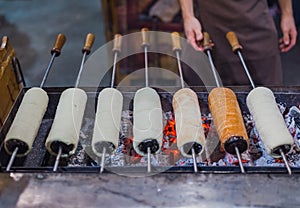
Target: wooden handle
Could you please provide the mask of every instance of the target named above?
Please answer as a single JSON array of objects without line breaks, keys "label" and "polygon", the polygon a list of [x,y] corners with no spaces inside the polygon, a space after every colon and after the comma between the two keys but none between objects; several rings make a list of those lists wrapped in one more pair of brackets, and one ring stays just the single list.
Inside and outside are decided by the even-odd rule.
[{"label": "wooden handle", "polygon": [[181,45],[180,34],[178,32],[174,32],[171,34],[173,49],[173,51],[181,51],[182,47],[181,49]]},{"label": "wooden handle", "polygon": [[227,33],[226,36],[226,37],[232,48],[232,51],[235,52],[238,50],[241,50],[242,48],[242,46],[241,46],[235,33],[231,31]]},{"label": "wooden handle", "polygon": [[8,37],[7,36],[3,36],[1,46],[2,49],[6,48],[6,47],[8,43]]},{"label": "wooden handle", "polygon": [[209,33],[205,32],[203,32],[203,44],[204,50],[211,50],[212,49],[211,45],[211,41]]},{"label": "wooden handle", "polygon": [[88,33],[86,37],[85,44],[83,48],[82,49],[82,53],[86,53],[88,55],[91,51],[92,46],[94,42],[95,38],[94,34],[90,33]]},{"label": "wooden handle", "polygon": [[118,34],[115,34],[114,38],[113,47],[113,52],[119,52],[119,53],[121,52],[122,42],[122,35]]},{"label": "wooden handle", "polygon": [[142,37],[142,47],[149,46],[150,46],[149,42],[150,43],[149,39],[150,41],[149,34],[147,34],[149,30],[147,28],[143,28],[141,29]]},{"label": "wooden handle", "polygon": [[66,39],[65,35],[64,35],[60,33],[57,37],[54,45],[52,49],[51,48],[51,52],[52,56],[54,53],[56,57],[60,55],[61,51],[62,48],[66,41]]}]

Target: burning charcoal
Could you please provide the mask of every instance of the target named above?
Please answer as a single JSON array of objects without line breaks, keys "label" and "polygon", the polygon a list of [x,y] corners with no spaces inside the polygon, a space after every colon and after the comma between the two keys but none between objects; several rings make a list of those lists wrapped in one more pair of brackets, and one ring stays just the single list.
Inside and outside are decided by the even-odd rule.
[{"label": "burning charcoal", "polygon": [[124,153],[125,161],[128,164],[134,164],[140,162],[142,156],[136,153],[133,147],[133,138],[128,138],[122,135],[120,139],[120,145],[122,152],[123,155]]},{"label": "burning charcoal", "polygon": [[[183,158],[177,147],[175,123],[173,110],[170,105],[172,101],[172,95],[164,92],[160,94],[163,104],[163,109],[168,111],[163,112],[163,117],[165,122],[163,134],[163,140],[162,151],[155,155],[150,156],[152,165],[159,167],[158,170],[162,167],[166,167],[175,166],[183,172],[190,169],[193,165],[193,160],[188,158]],[[217,133],[207,107],[207,94],[203,93],[197,93],[202,108],[202,125],[204,129],[206,138],[206,145],[202,155],[197,157],[197,166],[222,166],[221,169],[226,171],[226,166],[231,167],[237,165],[237,157],[225,154],[224,150],[220,149],[220,145]],[[147,157],[143,157],[136,153],[133,148],[132,121],[132,111],[128,110],[122,111],[121,132],[118,146],[110,156],[105,158],[105,166],[109,169],[111,167],[129,168],[142,167],[147,166]],[[251,115],[245,109],[246,105],[242,103],[241,107],[243,113],[243,117],[250,143],[248,152],[242,154],[243,163],[247,166],[251,166],[253,160],[253,166],[258,167],[284,167],[283,160],[275,159],[268,155],[265,148],[258,134]],[[94,114],[84,118],[80,133],[80,142],[74,155],[69,158],[62,158],[59,165],[63,168],[72,167],[86,167],[86,166],[98,168],[102,159],[92,153],[91,144],[91,137],[93,132],[94,120]],[[287,156],[288,162],[291,167],[300,168],[300,118],[299,99],[291,98],[287,105],[284,103],[277,104],[283,114],[288,128],[295,142]],[[49,132],[53,119],[49,115],[43,119],[42,124],[32,150],[28,156],[23,160],[17,159],[14,165],[34,168],[38,167],[47,168],[54,164],[56,158],[45,152],[45,148],[39,148],[42,141]],[[123,93],[125,99],[129,102],[135,93],[130,92]],[[7,158],[3,157],[1,161],[3,165],[7,165]],[[280,99],[285,101],[290,98],[285,95]],[[59,94],[54,98],[57,105],[59,98]],[[52,114],[56,113],[54,107],[53,110]],[[262,168],[263,172],[268,169]],[[129,109],[126,105],[124,109]]]},{"label": "burning charcoal", "polygon": [[[224,160],[227,166],[231,166],[233,165],[238,166],[239,164],[238,158],[234,155],[226,153]],[[252,160],[250,159],[248,154],[244,152],[242,155],[242,163],[245,164],[249,162],[250,161]]]},{"label": "burning charcoal", "polygon": [[260,161],[260,164],[262,160],[265,161],[265,164],[260,166],[269,165],[275,163],[275,161],[273,157],[268,154],[266,150],[264,145],[260,139],[258,143],[257,143],[259,150],[260,148],[262,152],[262,156],[259,159],[255,161],[255,165],[257,161]]},{"label": "burning charcoal", "polygon": [[202,124],[204,131],[205,136],[206,138],[210,129],[212,118],[209,116],[207,116],[203,115],[202,118]]},{"label": "burning charcoal", "polygon": [[282,115],[283,114],[284,114],[287,108],[287,107],[286,103],[281,102],[277,104],[279,109]]},{"label": "burning charcoal", "polygon": [[157,162],[157,166],[164,167],[169,167],[171,164],[171,166],[175,164],[173,163],[174,164],[170,163],[169,155],[165,154],[158,154],[156,155],[155,155]]},{"label": "burning charcoal", "polygon": [[226,166],[230,166],[238,164],[238,162],[237,158],[232,155],[233,154],[226,153],[224,160],[224,161],[226,164]]},{"label": "burning charcoal", "polygon": [[77,148],[75,154],[71,155],[68,160],[68,166],[86,166],[86,161],[85,163],[86,155],[84,149],[85,148],[83,148],[81,143],[79,143]]},{"label": "burning charcoal", "polygon": [[262,156],[262,150],[255,145],[251,144],[250,144],[248,152],[249,152],[250,156],[252,161],[254,161],[258,159]]},{"label": "burning charcoal", "polygon": [[288,115],[294,119],[295,123],[295,124],[299,129],[300,127],[300,109],[295,106],[292,106],[289,111]]},{"label": "burning charcoal", "polygon": [[249,114],[245,114],[243,117],[247,133],[251,138],[251,133],[254,126],[254,124],[253,117]]},{"label": "burning charcoal", "polygon": [[168,143],[168,147],[170,147],[174,144],[176,144],[176,135],[175,124],[175,120],[173,119],[171,120],[167,120],[167,124],[166,124],[163,132],[164,136],[164,141],[163,146],[164,148],[165,144],[164,143]]},{"label": "burning charcoal", "polygon": [[260,139],[256,128],[254,127],[253,127],[249,134],[251,139],[250,140],[251,143],[256,144],[260,141]]},{"label": "burning charcoal", "polygon": [[164,112],[173,111],[172,105],[170,104],[173,102],[171,102],[167,99],[161,96],[161,101],[162,109]]},{"label": "burning charcoal", "polygon": [[166,155],[169,159],[169,165],[173,165],[178,161],[180,160],[181,156],[180,151],[177,149],[166,149],[163,151],[163,155]]},{"label": "burning charcoal", "polygon": [[215,127],[213,125],[210,127],[210,131],[208,133],[206,140],[206,148],[205,146],[206,152],[206,157],[207,159],[210,163],[219,161],[220,159],[224,158],[225,154],[225,151],[220,151],[221,147]]}]

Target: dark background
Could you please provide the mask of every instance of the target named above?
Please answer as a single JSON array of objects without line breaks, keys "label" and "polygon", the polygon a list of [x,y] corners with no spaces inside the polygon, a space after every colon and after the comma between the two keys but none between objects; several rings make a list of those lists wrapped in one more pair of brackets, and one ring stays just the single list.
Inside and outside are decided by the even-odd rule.
[{"label": "dark background", "polygon": [[[50,58],[50,50],[58,33],[65,33],[67,40],[60,57],[56,59],[45,86],[72,86],[75,82],[81,59],[81,50],[86,34],[90,32],[95,33],[96,39],[92,50],[95,50],[106,43],[105,27],[114,27],[109,23],[104,21],[103,14],[107,15],[107,9],[104,11],[100,0],[22,0],[0,0],[0,36],[7,35],[11,42],[21,63],[27,84],[31,86],[39,85],[47,65]],[[282,54],[282,61],[284,72],[284,85],[300,85],[300,72],[299,68],[300,64],[300,41],[298,37],[297,45],[287,53]],[[270,0],[270,11],[273,13],[275,21],[278,25],[280,15],[274,4]],[[300,20],[299,13],[300,15],[299,0],[294,0],[295,16],[298,26]],[[144,11],[140,18],[146,19],[147,12]],[[175,19],[178,23],[178,14]]]}]

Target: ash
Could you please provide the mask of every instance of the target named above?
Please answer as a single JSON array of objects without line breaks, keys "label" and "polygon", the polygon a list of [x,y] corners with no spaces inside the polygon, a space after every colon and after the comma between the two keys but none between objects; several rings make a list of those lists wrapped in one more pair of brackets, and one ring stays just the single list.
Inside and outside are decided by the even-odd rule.
[{"label": "ash", "polygon": [[91,160],[88,154],[86,154],[87,147],[90,147],[91,145],[91,138],[93,133],[94,119],[86,118],[83,120],[83,124],[80,133],[80,141],[76,150],[75,154],[69,157],[68,164],[68,166],[73,167],[83,166],[87,166],[91,163],[90,160]]}]

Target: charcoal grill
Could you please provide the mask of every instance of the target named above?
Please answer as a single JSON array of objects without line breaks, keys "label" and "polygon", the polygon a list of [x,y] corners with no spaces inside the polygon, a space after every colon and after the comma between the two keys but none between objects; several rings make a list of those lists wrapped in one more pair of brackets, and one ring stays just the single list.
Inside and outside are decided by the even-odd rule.
[{"label": "charcoal grill", "polygon": [[[49,104],[31,152],[25,157],[16,159],[10,171],[20,173],[35,173],[52,172],[54,157],[47,153],[44,145],[46,137],[51,127],[60,95],[66,88],[60,87],[61,88],[44,88],[49,96]],[[87,109],[85,114],[80,137],[80,143],[76,152],[74,155],[61,161],[58,171],[64,173],[95,173],[99,172],[100,165],[90,153],[89,147],[91,139],[94,118],[96,106],[95,106],[97,95],[104,88],[84,88],[88,95]],[[300,87],[271,87],[279,103],[286,107],[285,114],[291,106],[300,106]],[[24,93],[30,88],[24,88],[21,91],[13,107],[0,132],[0,140],[1,144],[0,157],[1,166],[0,171],[4,172],[10,156],[5,151],[3,147],[3,142],[23,97]],[[281,161],[275,161],[271,162],[267,160],[265,162],[249,165],[245,164],[246,173],[287,173],[286,169]],[[193,164],[183,159],[182,163],[158,165],[153,164],[152,174],[159,173],[194,173]],[[238,165],[234,164],[228,165],[229,164],[220,165],[219,163],[209,164],[206,162],[197,162],[199,173],[240,173],[240,169]],[[141,164],[137,163],[133,164],[109,164],[104,165],[108,168],[105,172],[119,172],[127,174],[144,173],[147,171],[147,164]],[[163,112],[173,112],[172,105],[172,96],[180,87],[156,87],[161,99]],[[132,99],[136,91],[140,87],[118,87],[124,97],[123,111],[132,110]],[[250,87],[231,87],[236,93],[243,114],[246,118],[249,114],[245,101],[248,93],[251,89]],[[208,93],[206,87],[191,87],[197,93],[201,109],[203,115],[209,115],[209,111],[207,103]],[[290,155],[291,165],[293,173],[300,173],[300,150],[295,147],[295,151]],[[266,154],[263,149],[261,153],[262,157]]]}]

